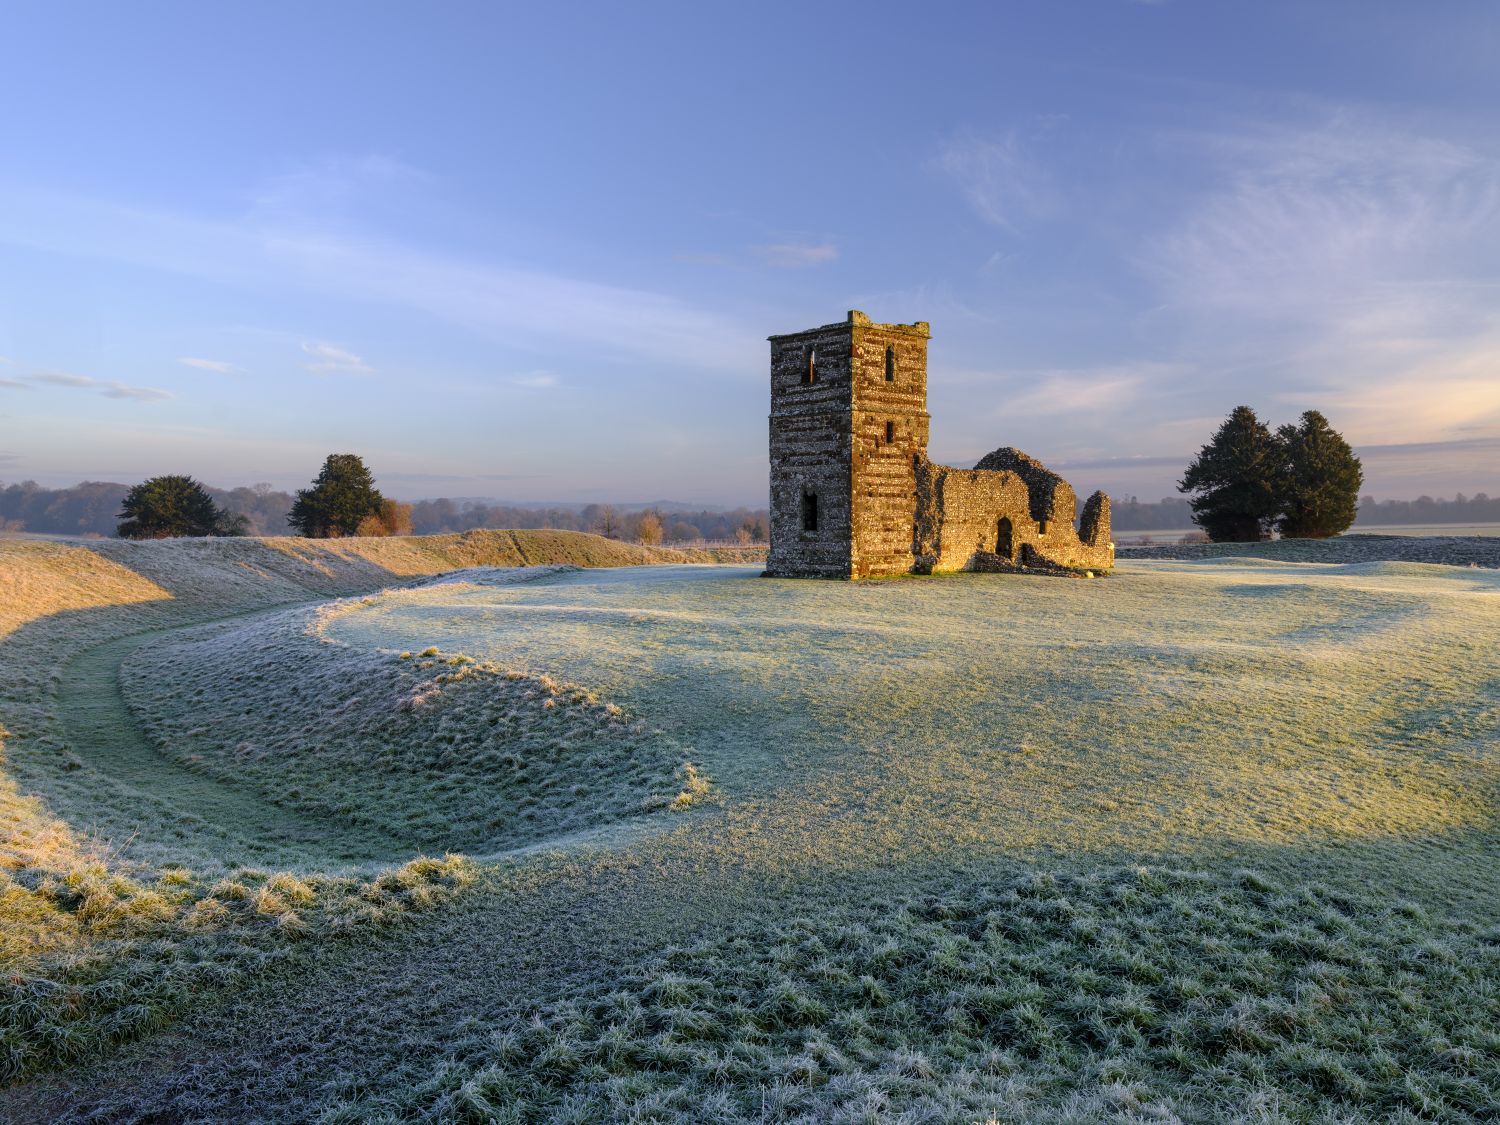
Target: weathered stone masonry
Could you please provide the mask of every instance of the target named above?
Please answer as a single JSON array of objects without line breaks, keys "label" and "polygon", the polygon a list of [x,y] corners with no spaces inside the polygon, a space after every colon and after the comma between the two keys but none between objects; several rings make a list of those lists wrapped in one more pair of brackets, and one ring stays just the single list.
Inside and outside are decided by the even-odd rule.
[{"label": "weathered stone masonry", "polygon": [[798,333],[771,337],[770,550],[767,573],[774,576],[847,578],[954,570],[1109,570],[1113,565],[1108,498],[1100,491],[1091,496],[1075,529],[1075,494],[1067,482],[1018,450],[1004,447],[984,457],[972,471],[934,464],[927,459],[926,358],[929,324],[877,324],[856,310],[845,321]]}]

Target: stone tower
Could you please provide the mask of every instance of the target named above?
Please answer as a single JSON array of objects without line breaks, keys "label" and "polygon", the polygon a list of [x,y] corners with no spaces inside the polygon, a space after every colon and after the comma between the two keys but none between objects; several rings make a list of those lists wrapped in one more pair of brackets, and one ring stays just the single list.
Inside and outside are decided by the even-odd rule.
[{"label": "stone tower", "polygon": [[1079,520],[1074,489],[1062,478],[1016,448],[999,447],[970,470],[935,464],[928,459],[929,416],[926,409],[928,323],[878,324],[852,310],[845,321],[793,334],[771,336],[770,491],[770,548],[766,574],[776,577],[857,578],[970,570],[1090,576],[1114,567],[1108,496],[1096,491],[1085,503]]},{"label": "stone tower", "polygon": [[850,311],[845,321],[797,333],[769,337],[771,349],[770,479],[770,575],[851,578],[910,571],[913,559],[918,466],[926,461],[929,420],[926,398],[928,324],[875,324],[862,312]]}]

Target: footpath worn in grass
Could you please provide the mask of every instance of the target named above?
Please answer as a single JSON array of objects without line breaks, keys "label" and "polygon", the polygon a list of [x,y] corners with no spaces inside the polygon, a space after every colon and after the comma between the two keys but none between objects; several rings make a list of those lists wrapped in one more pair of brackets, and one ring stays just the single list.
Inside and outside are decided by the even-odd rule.
[{"label": "footpath worn in grass", "polygon": [[[457,681],[447,730],[459,738],[501,685],[570,683],[658,729],[715,783],[712,797],[676,815],[619,822],[601,800],[595,832],[529,840],[528,850],[471,862],[404,926],[332,926],[377,872],[289,871],[315,898],[295,911],[312,942],[245,908],[275,874],[248,875],[227,853],[160,925],[181,946],[191,903],[212,899],[222,927],[194,938],[190,962],[237,966],[233,986],[200,993],[172,1030],[0,1094],[0,1114],[125,1120],[1298,1122],[1489,1121],[1500,1098],[1497,799],[1500,795],[1500,572],[1390,563],[1331,566],[1222,560],[1124,563],[1114,578],[1086,584],[998,575],[855,584],[760,580],[750,568],[562,572],[536,582],[488,586],[482,577],[177,635],[131,654],[126,680],[137,707],[180,708],[159,731],[163,770],[184,770],[178,737],[192,744],[192,775],[211,782],[252,690],[196,671],[199,660],[233,665],[213,644],[242,630],[246,666],[279,686],[301,683],[300,644],[335,648],[363,676],[392,667],[413,686],[476,666],[497,674]],[[24,763],[60,824],[126,823],[90,766],[42,772],[30,738]],[[171,900],[168,855],[210,855],[230,837],[188,823],[175,843],[128,843],[143,890]],[[367,694],[326,682],[294,706],[332,705],[361,730]],[[272,792],[275,767],[307,768],[292,737],[256,761],[253,792]],[[320,710],[331,754],[356,755],[363,743]],[[426,754],[442,724],[412,727],[399,752]],[[480,797],[455,761],[454,808]],[[201,689],[199,735],[179,699]],[[247,899],[208,892],[225,878],[246,887]],[[132,958],[144,990],[161,962]],[[583,817],[599,786],[556,815]],[[294,810],[336,830],[341,813]]]}]

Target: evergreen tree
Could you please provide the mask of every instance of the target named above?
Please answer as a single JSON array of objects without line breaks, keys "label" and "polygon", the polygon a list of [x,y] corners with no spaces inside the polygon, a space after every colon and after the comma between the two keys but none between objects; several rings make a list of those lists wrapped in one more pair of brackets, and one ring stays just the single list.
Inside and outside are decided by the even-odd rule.
[{"label": "evergreen tree", "polygon": [[247,521],[241,516],[231,515],[218,507],[204,487],[189,475],[168,475],[152,478],[131,488],[122,501],[117,532],[121,538],[152,539],[187,536],[243,536]]},{"label": "evergreen tree", "polygon": [[1252,541],[1266,538],[1280,509],[1283,471],[1281,446],[1265,424],[1261,423],[1251,407],[1237,406],[1209,443],[1202,448],[1178,485],[1179,491],[1194,493],[1190,501],[1194,521],[1215,541]]},{"label": "evergreen tree", "polygon": [[287,520],[304,537],[322,538],[355,535],[365,517],[381,515],[384,499],[375,488],[371,474],[359,456],[354,454],[333,454],[328,456],[318,476],[309,489],[299,490]]},{"label": "evergreen tree", "polygon": [[1358,507],[1358,491],[1363,482],[1361,462],[1341,435],[1330,427],[1325,417],[1316,410],[1302,413],[1300,427],[1288,424],[1279,428],[1277,436],[1282,449],[1281,514],[1276,526],[1283,537],[1324,538],[1342,533],[1354,522]]}]

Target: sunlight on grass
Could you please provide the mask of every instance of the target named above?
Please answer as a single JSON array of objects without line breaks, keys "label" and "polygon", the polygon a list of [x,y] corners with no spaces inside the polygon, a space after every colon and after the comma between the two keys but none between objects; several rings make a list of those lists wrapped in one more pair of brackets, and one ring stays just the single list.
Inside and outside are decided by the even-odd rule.
[{"label": "sunlight on grass", "polygon": [[173,595],[159,585],[87,548],[45,541],[12,540],[5,543],[0,559],[0,638],[4,638],[27,623],[64,612],[92,608],[170,599]]},{"label": "sunlight on grass", "polygon": [[524,663],[538,675],[564,671],[671,722],[669,732],[694,744],[728,799],[720,829],[691,847],[747,863],[838,870],[913,858],[1030,849],[1110,855],[1435,833],[1489,823],[1500,779],[1490,740],[1500,730],[1499,669],[1491,645],[1500,628],[1500,575],[1413,566],[1297,567],[1135,564],[1111,581],[1086,585],[977,578],[853,585],[658,572],[573,574],[534,588],[414,591],[353,605],[326,629],[355,646],[418,644],[419,638]]}]

